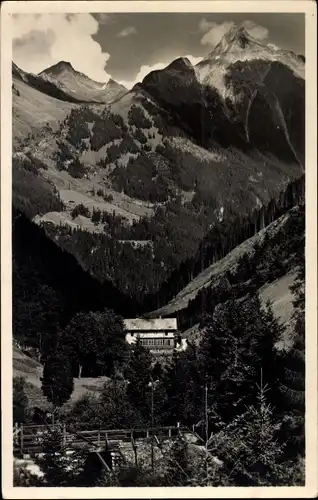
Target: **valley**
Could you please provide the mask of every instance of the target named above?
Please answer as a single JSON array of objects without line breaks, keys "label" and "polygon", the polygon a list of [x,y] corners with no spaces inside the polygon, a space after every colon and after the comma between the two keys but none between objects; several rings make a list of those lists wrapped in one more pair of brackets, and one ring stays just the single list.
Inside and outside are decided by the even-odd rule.
[{"label": "valley", "polygon": [[[126,484],[245,486],[303,484],[305,372],[305,159],[305,57],[254,37],[244,24],[231,26],[212,50],[193,65],[189,57],[177,57],[161,69],[153,69],[129,89],[113,78],[100,82],[75,69],[76,65],[64,59],[33,75],[12,63],[12,224],[14,424],[30,425],[38,418],[54,418],[65,427],[84,431],[138,429],[146,433],[145,450],[147,465],[138,462],[133,437],[130,455],[113,475],[103,476],[96,465],[90,465],[84,449],[78,454],[83,463],[67,470],[61,462],[53,465],[61,474],[46,480],[48,484],[94,486],[110,481]],[[178,429],[180,424],[205,445],[205,452],[178,435],[164,455],[151,429]],[[44,469],[61,437],[50,421],[44,422],[51,431],[41,444],[44,458],[35,458]],[[127,319],[139,319],[134,342],[127,342]],[[256,449],[265,414],[264,444]],[[162,460],[161,477],[155,475],[155,464]],[[174,330],[168,332],[168,318],[173,318]],[[236,469],[236,453],[241,465]]]}]

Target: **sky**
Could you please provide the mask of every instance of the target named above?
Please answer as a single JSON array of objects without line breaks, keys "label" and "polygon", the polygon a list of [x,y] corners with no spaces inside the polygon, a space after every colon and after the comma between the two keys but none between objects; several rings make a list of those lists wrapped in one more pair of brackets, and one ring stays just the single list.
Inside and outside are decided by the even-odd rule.
[{"label": "sky", "polygon": [[16,14],[12,15],[13,39],[13,61],[25,71],[36,73],[62,60],[70,62],[75,69],[100,82],[106,82],[110,77],[130,88],[152,70],[162,68],[178,57],[188,57],[194,65],[209,53],[233,24],[244,24],[251,35],[265,43],[270,43],[300,54],[305,54],[305,14],[253,13],[150,13],[100,14],[81,13],[83,14]]}]

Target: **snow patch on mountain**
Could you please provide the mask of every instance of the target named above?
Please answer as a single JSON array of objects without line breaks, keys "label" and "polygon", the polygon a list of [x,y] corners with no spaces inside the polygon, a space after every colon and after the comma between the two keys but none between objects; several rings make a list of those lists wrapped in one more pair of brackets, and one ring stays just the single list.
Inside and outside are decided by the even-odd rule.
[{"label": "snow patch on mountain", "polygon": [[234,26],[224,35],[218,45],[200,62],[195,67],[197,77],[201,83],[217,88],[222,96],[226,96],[233,97],[230,92],[226,90],[225,81],[225,76],[228,70],[229,66],[239,61],[251,61],[253,60],[276,61],[286,65],[299,77],[304,78],[305,66],[304,61],[291,51],[280,49],[272,44],[265,44],[253,38],[244,27]]}]

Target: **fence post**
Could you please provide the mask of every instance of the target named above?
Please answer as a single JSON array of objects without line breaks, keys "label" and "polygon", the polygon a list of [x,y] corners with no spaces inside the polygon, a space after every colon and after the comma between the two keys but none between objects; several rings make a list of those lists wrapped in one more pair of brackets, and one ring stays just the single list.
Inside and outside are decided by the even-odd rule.
[{"label": "fence post", "polygon": [[20,426],[21,431],[20,432],[20,445],[21,455],[23,456],[24,443],[23,442],[23,423],[21,423]]},{"label": "fence post", "polygon": [[15,445],[19,444],[18,443],[18,435],[19,431],[18,428],[19,430],[18,424],[19,423],[15,422],[14,427],[15,427],[14,440]]},{"label": "fence post", "polygon": [[107,451],[109,447],[108,444],[108,435],[106,431],[105,436],[105,448]]},{"label": "fence post", "polygon": [[66,447],[66,426],[64,422],[63,427],[63,446]]},{"label": "fence post", "polygon": [[134,437],[134,433],[135,432],[131,431],[131,441],[134,453],[135,463],[136,468],[138,465],[137,447],[136,441],[135,441]]},{"label": "fence post", "polygon": [[169,427],[168,434],[169,438],[171,438],[171,427]]}]

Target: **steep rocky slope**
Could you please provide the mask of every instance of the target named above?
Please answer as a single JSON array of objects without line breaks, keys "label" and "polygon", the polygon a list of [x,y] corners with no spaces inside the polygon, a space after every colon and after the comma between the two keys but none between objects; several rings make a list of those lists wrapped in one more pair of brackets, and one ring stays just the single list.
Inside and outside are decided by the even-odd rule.
[{"label": "steep rocky slope", "polygon": [[[304,171],[304,81],[301,77],[305,62],[292,54],[256,42],[238,27],[226,34],[215,51],[194,68],[186,58],[179,58],[162,70],[152,72],[130,91],[126,92],[111,81],[105,87],[74,70],[69,63],[62,62],[36,76],[28,75],[13,66],[13,131],[15,139],[13,204],[50,230],[47,234],[73,253],[96,275],[113,279],[118,264],[130,272],[120,286],[131,294],[140,289],[153,294],[181,263],[195,254],[202,239],[216,222],[232,220],[235,215],[248,215],[256,208],[266,204]],[[95,262],[85,254],[84,262],[78,242],[84,240],[94,253]],[[144,251],[123,241],[151,241],[152,249],[146,245]],[[90,97],[91,103],[66,102],[65,97],[84,99],[84,94]],[[102,94],[113,101],[106,105],[91,102]],[[147,277],[136,276],[138,261],[147,272]],[[113,255],[105,262],[102,252]],[[130,254],[131,267],[124,264]],[[61,95],[52,97],[52,88]],[[103,270],[98,270],[99,264],[103,259]]]},{"label": "steep rocky slope", "polygon": [[[282,338],[278,341],[277,346],[279,349],[284,348],[288,348],[292,345],[291,322],[293,311],[293,297],[290,290],[290,286],[294,283],[296,275],[295,270],[292,270],[282,277],[277,279],[270,283],[268,283],[259,289],[259,296],[264,306],[269,301],[270,301],[274,315],[285,328],[285,330]],[[199,342],[202,334],[199,323],[196,323],[195,325],[185,330],[182,334],[183,337],[189,341]]]},{"label": "steep rocky slope", "polygon": [[227,69],[238,61],[246,61],[260,60],[270,62],[279,62],[287,66],[300,78],[305,78],[304,58],[290,51],[284,50],[272,44],[265,44],[252,37],[244,27],[235,25],[227,32],[213,50],[201,61],[195,67],[199,78],[202,82],[217,88],[225,97],[228,93],[228,89],[224,87]]},{"label": "steep rocky slope", "polygon": [[245,257],[250,260],[254,252],[254,248],[255,244],[261,245],[265,238],[273,239],[279,235],[283,238],[286,224],[290,221],[290,213],[288,212],[277,220],[259,232],[236,247],[227,255],[222,259],[207,268],[196,277],[182,290],[178,293],[176,297],[163,307],[147,315],[151,317],[166,316],[174,314],[179,310],[184,309],[188,306],[189,302],[195,298],[200,290],[204,288],[208,288],[225,277],[227,272],[235,272],[241,258]]},{"label": "steep rocky slope", "polygon": [[[246,150],[250,153],[257,150],[266,154],[270,152],[282,161],[297,162],[303,169],[304,157],[304,62],[294,54],[261,43],[253,39],[243,28],[233,27],[222,39],[212,53],[194,67],[185,59],[178,59],[162,70],[152,72],[143,79],[142,86],[147,92],[168,109],[172,110],[182,124],[183,128],[201,145],[210,148],[220,145],[226,147],[235,147]],[[260,122],[263,127],[257,127]]]},{"label": "steep rocky slope", "polygon": [[199,323],[203,315],[211,309],[212,305],[225,302],[233,292],[237,300],[241,300],[249,293],[258,293],[264,305],[270,300],[274,314],[285,328],[283,335],[278,344],[278,348],[289,347],[293,341],[292,329],[293,297],[290,288],[296,278],[298,257],[304,252],[305,230],[305,207],[301,205],[293,208],[255,235],[236,247],[223,258],[207,268],[197,276],[167,304],[163,307],[145,315],[147,317],[166,317],[177,316],[179,320],[179,327],[186,339],[198,341],[202,332]]}]

